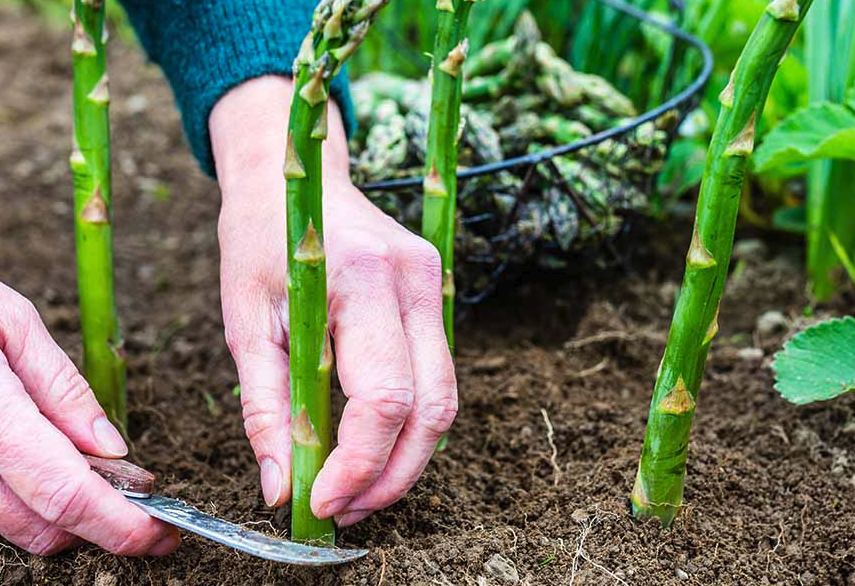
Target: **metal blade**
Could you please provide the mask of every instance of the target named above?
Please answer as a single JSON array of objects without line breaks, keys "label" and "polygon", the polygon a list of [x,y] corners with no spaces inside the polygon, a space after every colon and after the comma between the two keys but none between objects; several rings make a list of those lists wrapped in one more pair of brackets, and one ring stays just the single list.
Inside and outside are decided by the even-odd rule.
[{"label": "metal blade", "polygon": [[263,534],[211,516],[179,500],[152,494],[150,498],[138,498],[128,497],[128,500],[150,515],[163,521],[227,546],[264,559],[300,565],[316,566],[340,564],[356,560],[368,554],[366,549],[353,550],[310,546],[269,537]]}]

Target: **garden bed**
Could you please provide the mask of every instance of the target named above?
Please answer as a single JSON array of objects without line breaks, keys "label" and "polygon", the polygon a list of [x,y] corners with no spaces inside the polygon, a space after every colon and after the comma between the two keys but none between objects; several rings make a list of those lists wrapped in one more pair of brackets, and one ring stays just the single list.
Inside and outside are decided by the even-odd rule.
[{"label": "garden bed", "polygon": [[[755,326],[758,315],[777,309],[794,321],[806,305],[800,249],[778,242],[774,254],[757,251],[737,264],[722,307],[722,334],[714,343],[690,449],[685,512],[670,532],[631,520],[628,505],[652,389],[690,234],[657,224],[641,234],[630,272],[591,274],[571,279],[533,273],[472,310],[458,326],[458,371],[461,407],[447,451],[437,455],[412,493],[396,505],[341,533],[341,545],[371,547],[370,556],[350,566],[313,570],[264,562],[187,535],[178,553],[164,559],[123,559],[89,547],[44,560],[0,544],[0,584],[189,585],[452,585],[521,583],[526,584],[774,584],[855,585],[855,395],[800,409],[786,403],[773,391],[769,362],[787,331],[761,335]],[[265,530],[288,527],[263,505],[254,459],[243,431],[234,368],[223,341],[218,287],[217,188],[196,169],[187,151],[167,86],[136,50],[117,42],[112,45],[117,292],[129,359],[131,458],[160,475],[162,490],[229,519]],[[0,278],[33,300],[59,343],[79,361],[70,177],[67,164],[71,113],[69,34],[48,29],[31,15],[0,6],[0,203]],[[853,312],[852,292],[827,309],[833,313]]]}]

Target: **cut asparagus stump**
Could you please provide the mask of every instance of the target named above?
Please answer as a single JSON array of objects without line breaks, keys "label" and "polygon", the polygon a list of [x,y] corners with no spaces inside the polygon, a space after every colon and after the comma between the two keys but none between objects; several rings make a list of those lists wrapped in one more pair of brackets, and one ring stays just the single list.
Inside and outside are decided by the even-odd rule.
[{"label": "cut asparagus stump", "polygon": [[84,373],[98,400],[113,423],[123,430],[126,426],[126,365],[122,353],[122,343],[116,309],[113,280],[112,223],[109,109],[109,84],[106,70],[105,47],[106,36],[104,0],[75,0],[73,15],[74,29],[73,44],[74,146],[70,161],[74,184],[74,210],[79,300],[84,360]]},{"label": "cut asparagus stump", "polygon": [[292,467],[292,540],[334,544],[335,534],[332,519],[316,519],[310,508],[311,491],[315,479],[330,451],[331,433],[329,384],[332,365],[332,351],[327,330],[327,296],[325,259],[323,240],[321,145],[327,134],[327,104],[331,80],[365,37],[371,20],[389,0],[322,0],[315,11],[311,30],[305,39],[294,64],[295,94],[291,106],[284,172],[287,194],[287,214],[289,291]]},{"label": "cut asparagus stump", "polygon": [[677,302],[665,352],[658,372],[637,476],[631,498],[634,515],[640,518],[658,518],[664,526],[669,526],[682,507],[688,443],[699,390],[709,347],[718,330],[719,305],[728,270],[740,197],[749,156],[753,150],[756,122],[760,118],[775,72],[812,0],[774,0],[769,4],[747,43],[727,85],[720,95],[721,110],[707,155],[705,171],[698,200],[694,231],[687,257],[683,285]]}]

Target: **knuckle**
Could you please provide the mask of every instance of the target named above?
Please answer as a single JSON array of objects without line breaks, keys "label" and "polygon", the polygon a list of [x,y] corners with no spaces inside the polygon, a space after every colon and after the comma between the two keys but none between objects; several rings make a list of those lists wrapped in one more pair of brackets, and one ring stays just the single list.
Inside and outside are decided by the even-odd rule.
[{"label": "knuckle", "polygon": [[276,410],[260,404],[254,401],[245,401],[243,408],[243,414],[245,433],[252,444],[256,444],[256,441],[275,432],[280,428],[284,429],[284,418]]},{"label": "knuckle", "polygon": [[359,270],[361,274],[374,275],[378,275],[391,274],[393,271],[394,261],[391,247],[385,242],[376,238],[369,244],[364,244],[360,246],[349,249],[345,254],[345,264],[348,268]]},{"label": "knuckle", "polygon": [[76,526],[80,523],[88,508],[88,500],[82,483],[75,481],[59,481],[48,484],[47,488],[41,498],[37,498],[37,511],[42,518],[54,525],[64,528],[71,528]]},{"label": "knuckle", "polygon": [[80,403],[89,396],[91,392],[89,384],[72,363],[67,362],[61,366],[48,387],[50,396],[55,404],[60,408],[64,407],[69,408],[74,405]]},{"label": "knuckle", "polygon": [[372,407],[379,419],[387,424],[396,426],[402,424],[413,410],[415,398],[413,387],[409,385],[388,385],[376,389],[372,395],[371,400]]},{"label": "knuckle", "polygon": [[442,269],[441,258],[438,250],[430,243],[420,238],[415,240],[416,244],[411,255],[412,262],[416,265],[424,275],[440,280]]},{"label": "knuckle", "polygon": [[442,396],[430,399],[418,407],[419,417],[422,425],[433,433],[442,434],[449,430],[458,412],[458,402],[456,393],[450,393]]}]

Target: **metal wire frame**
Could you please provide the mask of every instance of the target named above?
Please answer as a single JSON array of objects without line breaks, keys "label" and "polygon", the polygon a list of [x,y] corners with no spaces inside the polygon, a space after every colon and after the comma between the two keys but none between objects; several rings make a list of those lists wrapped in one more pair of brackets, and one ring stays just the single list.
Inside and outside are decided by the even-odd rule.
[{"label": "metal wire frame", "polygon": [[[689,86],[667,101],[621,125],[592,135],[586,138],[550,149],[501,161],[460,170],[457,175],[459,181],[514,168],[525,165],[537,165],[557,156],[570,154],[595,145],[611,138],[617,138],[637,128],[646,122],[654,121],[670,110],[689,111],[708,82],[713,69],[713,56],[711,50],[703,41],[675,26],[620,0],[596,0],[638,20],[645,22],[700,51],[703,61],[702,69]],[[422,186],[423,176],[409,178],[374,182],[358,186],[363,192],[390,191]]]},{"label": "metal wire frame", "polygon": [[[539,256],[567,257],[566,251],[558,250],[553,240],[537,233],[523,234],[512,219],[518,219],[520,208],[538,196],[538,186],[546,182],[570,198],[580,218],[602,245],[600,250],[590,249],[583,253],[575,252],[576,257],[587,255],[598,266],[625,262],[613,241],[628,230],[629,221],[624,222],[616,234],[603,234],[604,226],[598,225],[596,204],[580,194],[558,167],[556,160],[572,155],[573,160],[585,163],[606,181],[609,203],[620,209],[620,201],[625,196],[623,184],[602,168],[604,162],[591,159],[596,147],[612,146],[605,164],[623,172],[631,157],[636,164],[654,163],[651,149],[639,148],[639,130],[670,115],[674,118],[665,146],[669,145],[676,133],[676,129],[687,113],[696,107],[712,72],[713,62],[711,51],[701,40],[677,27],[620,0],[596,0],[601,3],[660,30],[699,52],[703,61],[700,71],[688,86],[662,104],[620,124],[574,142],[503,160],[474,166],[459,170],[461,222],[467,229],[489,242],[488,253],[458,250],[458,267],[466,267],[462,274],[457,275],[458,300],[470,304],[479,302],[496,288],[505,272],[510,270],[525,271],[532,260]],[[502,189],[484,183],[486,176],[496,175],[510,170],[522,178],[513,209],[502,222],[493,214],[470,208],[468,217],[463,211],[466,206],[466,185],[473,179],[480,178],[479,188],[488,191]],[[359,187],[365,192],[401,192],[404,199],[418,199],[423,177],[415,177],[367,183]],[[626,173],[632,176],[631,185],[649,194],[653,192],[657,173]],[[676,60],[672,58],[668,74],[671,84]],[[603,258],[602,249],[606,250],[608,261]],[[530,255],[523,263],[519,260]]]}]

